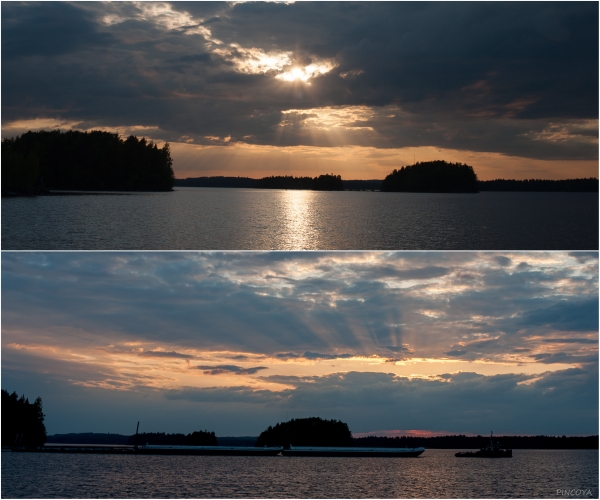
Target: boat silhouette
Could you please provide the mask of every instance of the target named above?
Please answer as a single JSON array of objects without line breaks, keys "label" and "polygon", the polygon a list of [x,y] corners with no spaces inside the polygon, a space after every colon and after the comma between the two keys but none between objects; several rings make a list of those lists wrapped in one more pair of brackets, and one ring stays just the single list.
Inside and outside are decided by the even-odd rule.
[{"label": "boat silhouette", "polygon": [[512,449],[501,449],[499,442],[493,443],[493,432],[491,432],[490,441],[490,446],[482,448],[478,451],[474,452],[461,452],[455,453],[455,457],[464,457],[497,458],[508,458],[512,457]]}]

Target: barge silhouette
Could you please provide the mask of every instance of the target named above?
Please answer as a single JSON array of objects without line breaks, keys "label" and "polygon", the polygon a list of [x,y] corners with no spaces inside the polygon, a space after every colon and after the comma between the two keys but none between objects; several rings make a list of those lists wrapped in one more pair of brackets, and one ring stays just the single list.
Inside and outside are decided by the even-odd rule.
[{"label": "barge silhouette", "polygon": [[425,451],[423,447],[417,448],[373,448],[351,447],[289,447],[282,450],[282,455],[286,456],[305,457],[417,457]]},{"label": "barge silhouette", "polygon": [[143,455],[169,455],[192,456],[276,456],[282,451],[283,447],[243,447],[221,446],[178,446],[148,445],[144,446],[124,445],[71,444],[48,443],[43,446],[35,448],[13,447],[12,452],[34,452],[57,453],[102,454]]},{"label": "barge silhouette", "polygon": [[109,454],[132,455],[168,455],[191,456],[275,456],[281,454],[285,456],[306,457],[417,457],[424,452],[425,448],[363,448],[341,447],[291,447],[287,449],[280,447],[244,447],[222,446],[189,446],[147,445],[143,446],[125,445],[75,444],[48,443],[43,446],[34,448],[18,447],[12,447],[13,452],[71,453],[80,454]]}]

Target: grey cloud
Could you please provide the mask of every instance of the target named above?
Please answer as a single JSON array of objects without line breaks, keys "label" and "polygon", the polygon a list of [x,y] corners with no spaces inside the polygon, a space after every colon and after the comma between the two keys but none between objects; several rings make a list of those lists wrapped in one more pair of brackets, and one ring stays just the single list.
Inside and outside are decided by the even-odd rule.
[{"label": "grey cloud", "polygon": [[572,343],[593,344],[598,344],[598,339],[582,338],[549,338],[547,339],[542,339],[541,342],[546,343]]},{"label": "grey cloud", "polygon": [[302,354],[297,354],[292,352],[282,353],[277,353],[275,357],[286,360],[291,359],[323,360],[346,359],[351,358],[355,356],[355,354],[344,353],[342,354],[330,354],[307,351]]},{"label": "grey cloud", "polygon": [[300,356],[301,355],[290,352],[286,353],[278,353],[274,356],[281,359],[296,359],[300,357]]},{"label": "grey cloud", "polygon": [[363,274],[364,277],[369,279],[396,278],[407,280],[430,279],[445,276],[450,270],[450,268],[438,266],[428,266],[412,269],[401,269],[391,266],[378,266]]},{"label": "grey cloud", "polygon": [[575,258],[578,262],[584,263],[590,261],[597,261],[599,257],[599,253],[597,252],[593,252],[577,251],[575,252],[570,252],[569,254],[570,256]]},{"label": "grey cloud", "polygon": [[495,256],[494,259],[500,266],[504,267],[509,266],[512,264],[512,260],[509,258],[502,256]]},{"label": "grey cloud", "polygon": [[402,346],[382,346],[383,349],[389,350],[395,352],[410,352],[410,349],[406,347]]},{"label": "grey cloud", "polygon": [[532,310],[525,312],[517,323],[521,325],[533,325],[552,324],[555,329],[566,331],[591,331],[598,330],[598,302],[597,298],[592,298],[588,300],[576,301],[562,301],[547,307]]},{"label": "grey cloud", "polygon": [[146,357],[156,357],[173,358],[190,359],[194,357],[194,356],[176,352],[174,351],[166,352],[168,351],[145,351],[139,353],[139,356]]},{"label": "grey cloud", "polygon": [[564,352],[558,352],[556,353],[542,353],[529,356],[532,358],[540,362],[548,364],[555,363],[598,363],[598,354],[583,355],[585,356],[576,355],[572,355]]},{"label": "grey cloud", "polygon": [[203,370],[203,373],[207,375],[218,375],[225,374],[229,373],[239,375],[250,375],[254,374],[258,371],[268,369],[264,366],[250,367],[246,368],[235,365],[201,365],[195,367],[198,369]]},{"label": "grey cloud", "polygon": [[279,393],[266,390],[257,390],[244,386],[238,386],[236,387],[187,388],[165,392],[165,397],[169,400],[189,400],[197,402],[224,403],[249,403],[253,404],[270,403],[285,399],[288,395],[290,391],[283,391]]},{"label": "grey cloud", "polygon": [[451,350],[453,351],[449,351],[445,352],[446,355],[454,357],[458,357],[462,356],[468,352],[467,350]]},{"label": "grey cloud", "polygon": [[303,355],[304,358],[313,360],[324,359],[347,359],[353,357],[353,354],[326,354],[314,352],[306,351]]}]

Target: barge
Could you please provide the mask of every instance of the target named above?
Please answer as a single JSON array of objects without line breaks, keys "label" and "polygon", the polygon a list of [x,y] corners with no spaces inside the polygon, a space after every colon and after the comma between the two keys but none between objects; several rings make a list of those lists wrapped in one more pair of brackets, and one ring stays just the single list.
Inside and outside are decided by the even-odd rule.
[{"label": "barge", "polygon": [[282,451],[282,455],[286,456],[307,457],[417,457],[422,454],[425,450],[424,448],[375,448],[353,447],[291,447]]},{"label": "barge", "polygon": [[283,447],[242,447],[220,446],[171,446],[149,445],[144,446],[124,445],[73,444],[48,443],[43,446],[35,448],[13,447],[12,452],[33,452],[56,453],[101,454],[138,455],[160,455],[203,456],[276,456],[282,451]]}]

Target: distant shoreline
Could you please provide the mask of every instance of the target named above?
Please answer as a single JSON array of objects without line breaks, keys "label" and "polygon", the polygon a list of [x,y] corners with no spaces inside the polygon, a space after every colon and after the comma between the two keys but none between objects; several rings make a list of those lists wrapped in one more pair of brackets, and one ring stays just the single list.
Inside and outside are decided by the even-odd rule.
[{"label": "distant shoreline", "polygon": [[[551,180],[537,179],[518,180],[510,179],[498,179],[478,182],[479,191],[514,192],[598,192],[599,183],[597,178],[579,178],[577,179]],[[209,187],[232,188],[258,188],[258,179],[247,177],[236,177],[212,176],[210,177],[203,177],[179,179],[174,179],[174,187]],[[383,180],[372,179],[368,180],[342,180],[344,191],[380,191]]]},{"label": "distant shoreline", "polygon": [[[430,449],[476,449],[489,444],[489,436],[446,435],[448,436],[424,437],[407,436],[397,437],[379,437],[373,436],[358,438],[353,438],[353,446],[364,447],[405,447],[412,448],[421,446]],[[599,435],[581,436],[505,436],[499,435],[494,437],[505,447],[515,449],[578,449],[595,450],[599,449]],[[111,444],[120,445],[126,444],[133,436],[127,435],[104,433],[72,433],[68,434],[56,434],[47,436],[47,443]],[[253,446],[258,437],[248,436],[217,436],[218,446]]]},{"label": "distant shoreline", "polygon": [[[592,178],[583,179],[549,180],[509,180],[499,179],[487,181],[477,181],[480,192],[565,192],[598,193],[598,179]],[[284,188],[257,186],[257,179],[245,177],[228,177],[216,176],[181,179],[174,179],[174,188],[181,187],[198,187],[266,189],[311,190],[308,188]],[[126,190],[112,191],[90,190],[50,190],[44,189],[31,192],[2,192],[2,198],[15,198],[45,196],[81,196],[85,195],[106,196],[139,194],[165,192],[172,192],[177,189],[163,190]],[[380,192],[383,180],[342,180],[343,186],[343,191],[357,191]]]}]

